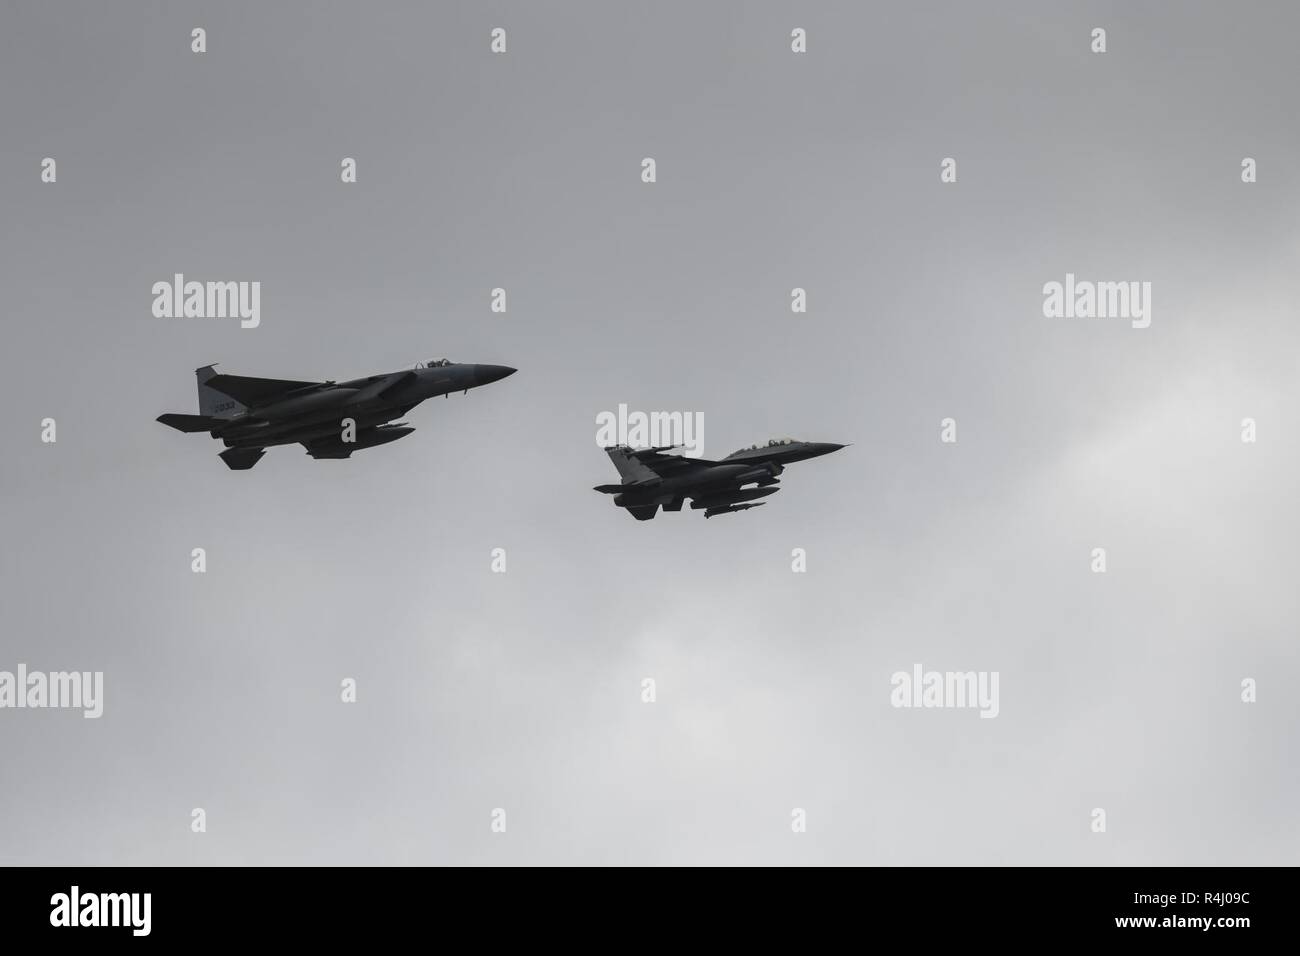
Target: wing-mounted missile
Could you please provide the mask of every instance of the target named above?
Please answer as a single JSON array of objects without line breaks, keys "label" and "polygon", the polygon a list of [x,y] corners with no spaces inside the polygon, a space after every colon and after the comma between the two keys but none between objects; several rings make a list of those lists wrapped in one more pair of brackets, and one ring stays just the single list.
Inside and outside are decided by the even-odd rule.
[{"label": "wing-mounted missile", "polygon": [[709,508],[705,511],[705,517],[706,519],[717,515],[741,511],[763,506],[767,502],[754,502],[756,503],[738,504],[729,506]]},{"label": "wing-mounted missile", "polygon": [[740,489],[697,497],[690,503],[693,510],[717,508],[766,497],[779,491],[780,487],[758,487],[749,489]]}]

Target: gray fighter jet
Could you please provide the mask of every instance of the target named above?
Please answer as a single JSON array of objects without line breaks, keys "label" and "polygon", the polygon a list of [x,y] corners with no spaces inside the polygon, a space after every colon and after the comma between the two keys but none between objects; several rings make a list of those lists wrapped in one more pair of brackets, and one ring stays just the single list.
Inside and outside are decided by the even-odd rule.
[{"label": "gray fighter jet", "polygon": [[840,444],[803,442],[792,439],[780,439],[736,451],[719,462],[666,454],[673,446],[642,449],[616,446],[605,449],[622,477],[622,484],[597,485],[594,490],[614,496],[614,504],[627,510],[638,520],[652,520],[661,504],[665,511],[680,511],[685,499],[690,497],[692,510],[704,509],[706,517],[746,510],[767,503],[755,501],[779,491],[779,478],[786,464],[824,455],[846,446]]},{"label": "gray fighter jet", "polygon": [[207,432],[228,446],[220,456],[232,470],[249,470],[259,461],[267,447],[301,443],[313,458],[342,459],[359,450],[385,444],[408,435],[415,429],[403,422],[392,422],[426,399],[496,382],[517,371],[507,366],[454,363],[440,358],[403,370],[342,382],[314,382],[258,378],[217,373],[211,365],[196,370],[200,415],[165,413],[156,420],[182,432]]}]

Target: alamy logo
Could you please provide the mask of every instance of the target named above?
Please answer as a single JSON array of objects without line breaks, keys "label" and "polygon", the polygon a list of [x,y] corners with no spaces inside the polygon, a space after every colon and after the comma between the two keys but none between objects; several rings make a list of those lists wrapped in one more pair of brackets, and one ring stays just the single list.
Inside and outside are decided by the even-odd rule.
[{"label": "alamy logo", "polygon": [[699,412],[663,411],[646,412],[634,411],[629,412],[627,404],[619,404],[617,412],[603,411],[597,414],[595,421],[597,426],[596,443],[603,448],[618,445],[640,448],[649,447],[683,447],[685,457],[700,457],[703,453],[703,414]]},{"label": "alamy logo", "polygon": [[921,663],[915,663],[911,672],[898,671],[892,675],[891,705],[897,708],[979,708],[981,718],[995,718],[999,712],[999,672],[924,672]]},{"label": "alamy logo", "polygon": [[84,709],[83,718],[99,718],[103,710],[103,672],[28,672],[25,664],[19,663],[16,672],[0,671],[0,708],[57,708]]},{"label": "alamy logo", "polygon": [[56,893],[51,898],[50,924],[55,927],[131,927],[135,936],[149,936],[151,928],[151,893],[81,893],[78,886],[73,885],[69,893]]},{"label": "alamy logo", "polygon": [[1151,283],[1134,281],[1106,282],[1077,281],[1074,273],[1066,273],[1065,282],[1050,281],[1043,286],[1043,316],[1050,318],[1117,318],[1130,319],[1133,328],[1145,329],[1151,324]]},{"label": "alamy logo", "polygon": [[180,318],[184,317],[213,318],[239,317],[241,328],[256,328],[260,323],[260,281],[210,281],[206,282],[186,281],[182,273],[176,273],[171,282],[161,281],[154,283],[151,291],[155,297],[152,308],[153,316],[160,318]]}]

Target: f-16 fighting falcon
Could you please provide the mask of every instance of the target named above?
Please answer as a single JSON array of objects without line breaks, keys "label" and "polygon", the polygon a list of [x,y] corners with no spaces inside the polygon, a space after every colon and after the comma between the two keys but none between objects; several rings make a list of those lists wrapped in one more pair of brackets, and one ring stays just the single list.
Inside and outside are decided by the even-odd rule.
[{"label": "f-16 fighting falcon", "polygon": [[220,456],[231,470],[250,470],[271,446],[301,443],[313,458],[343,459],[357,450],[374,447],[401,438],[415,430],[403,422],[392,422],[426,399],[493,383],[514,373],[517,369],[496,365],[462,364],[439,358],[407,369],[341,382],[315,382],[259,378],[217,373],[212,365],[196,369],[199,415],[167,413],[156,420],[182,432],[207,432],[228,446]]},{"label": "f-16 fighting falcon", "polygon": [[614,504],[627,510],[638,520],[652,520],[661,504],[665,511],[680,511],[685,498],[692,498],[691,509],[704,509],[706,517],[750,509],[766,503],[754,501],[779,491],[779,477],[787,464],[831,453],[846,446],[837,444],[804,442],[791,439],[779,439],[737,451],[718,462],[663,453],[676,446],[640,449],[616,446],[605,449],[622,477],[622,484],[597,485],[594,490],[614,496]]}]

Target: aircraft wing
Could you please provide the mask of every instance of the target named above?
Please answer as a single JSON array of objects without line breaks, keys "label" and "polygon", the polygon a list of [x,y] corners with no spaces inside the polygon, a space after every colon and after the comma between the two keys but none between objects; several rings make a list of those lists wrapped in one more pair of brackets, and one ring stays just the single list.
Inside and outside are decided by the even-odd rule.
[{"label": "aircraft wing", "polygon": [[249,407],[266,404],[291,392],[301,389],[318,387],[326,383],[261,378],[223,374],[217,374],[206,380],[203,384],[220,392]]},{"label": "aircraft wing", "polygon": [[689,458],[682,455],[671,455],[662,453],[669,448],[677,446],[667,446],[663,448],[651,448],[635,450],[629,450],[627,454],[662,477],[684,468],[713,465],[717,462],[699,458]]}]

